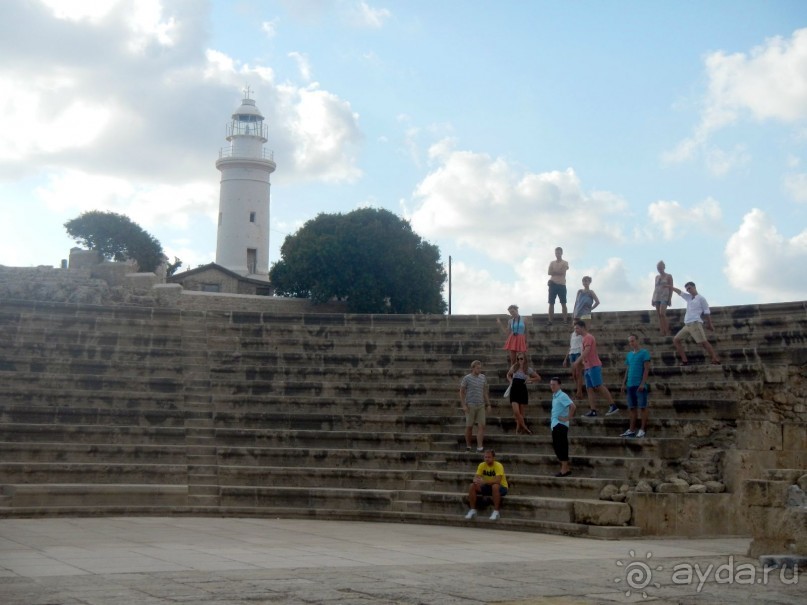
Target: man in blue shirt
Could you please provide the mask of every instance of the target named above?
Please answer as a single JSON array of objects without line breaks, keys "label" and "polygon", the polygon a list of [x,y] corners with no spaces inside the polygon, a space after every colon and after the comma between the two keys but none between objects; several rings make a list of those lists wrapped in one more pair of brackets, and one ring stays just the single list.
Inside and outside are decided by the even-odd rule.
[{"label": "man in blue shirt", "polygon": [[551,427],[553,448],[561,466],[560,471],[555,477],[566,477],[572,475],[569,466],[569,452],[568,437],[569,423],[575,412],[576,406],[566,393],[561,390],[561,381],[559,377],[552,377],[550,381],[550,387],[553,393],[551,413]]},{"label": "man in blue shirt", "polygon": [[[630,427],[620,436],[643,438],[646,434],[648,415],[648,379],[651,355],[648,351],[639,347],[638,337],[632,333],[628,339],[630,350],[626,356],[625,364],[627,368],[622,387],[622,393],[627,387],[627,403],[630,419]],[[641,428],[636,433],[637,416],[641,409]]]}]

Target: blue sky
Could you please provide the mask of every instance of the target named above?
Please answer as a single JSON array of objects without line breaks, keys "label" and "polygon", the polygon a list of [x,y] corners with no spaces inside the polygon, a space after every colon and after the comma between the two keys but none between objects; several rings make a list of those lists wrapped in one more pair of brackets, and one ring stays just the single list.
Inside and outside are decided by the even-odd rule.
[{"label": "blue sky", "polygon": [[266,119],[278,169],[272,176],[270,262],[278,260],[282,240],[320,212],[346,212],[365,205],[386,208],[408,218],[418,233],[452,259],[454,313],[499,313],[514,301],[525,314],[546,312],[546,270],[556,245],[565,248],[572,291],[588,273],[605,310],[648,308],[656,262],[662,258],[678,284],[692,279],[713,306],[807,299],[807,7],[802,1],[748,2],[550,2],[415,0],[141,1],[4,0],[0,5],[0,102],[0,200],[5,214],[0,241],[0,264],[12,266],[57,265],[72,245],[61,225],[84,210],[101,209],[129,214],[190,268],[214,260],[219,176],[214,164],[224,140],[224,127],[248,84]]}]

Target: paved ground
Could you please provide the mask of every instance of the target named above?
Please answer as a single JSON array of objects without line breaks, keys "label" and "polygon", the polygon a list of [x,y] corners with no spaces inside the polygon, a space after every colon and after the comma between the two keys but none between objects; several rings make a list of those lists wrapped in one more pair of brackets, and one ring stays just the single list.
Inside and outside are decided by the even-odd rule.
[{"label": "paved ground", "polygon": [[324,603],[332,605],[502,603],[515,604],[666,603],[782,603],[803,605],[807,600],[807,578],[772,570],[766,577],[756,561],[745,557],[748,539],[729,539],[597,541],[557,536],[458,527],[268,519],[175,518],[113,518],[0,519],[0,605],[157,605],[184,603],[207,605],[238,605]]}]

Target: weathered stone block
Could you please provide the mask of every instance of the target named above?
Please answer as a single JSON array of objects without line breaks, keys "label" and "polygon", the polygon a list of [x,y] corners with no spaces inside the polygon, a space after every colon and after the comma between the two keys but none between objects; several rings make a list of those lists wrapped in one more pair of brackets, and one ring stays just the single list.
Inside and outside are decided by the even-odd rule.
[{"label": "weathered stone block", "polygon": [[747,420],[743,421],[738,421],[737,440],[737,448],[743,450],[779,450],[783,449],[783,441],[782,424],[761,420]]},{"label": "weathered stone block", "polygon": [[755,480],[748,480],[744,482],[743,493],[743,501],[748,506],[766,506],[783,507],[787,498],[788,483],[781,481]]},{"label": "weathered stone block", "polygon": [[688,491],[689,486],[685,482],[675,483],[671,482],[667,482],[659,485],[655,490],[659,493],[684,493]]},{"label": "weathered stone block", "polygon": [[631,516],[631,507],[626,504],[614,502],[610,503],[587,501],[574,501],[574,522],[592,525],[623,525],[629,523]]},{"label": "weathered stone block", "polygon": [[783,449],[788,450],[807,450],[807,423],[785,423],[782,428],[783,434]]},{"label": "weathered stone block", "polygon": [[706,493],[706,486],[702,484],[694,484],[689,486],[689,493]]},{"label": "weathered stone block", "polygon": [[708,481],[704,484],[706,487],[708,493],[721,493],[726,491],[726,487],[723,483],[715,481]]}]

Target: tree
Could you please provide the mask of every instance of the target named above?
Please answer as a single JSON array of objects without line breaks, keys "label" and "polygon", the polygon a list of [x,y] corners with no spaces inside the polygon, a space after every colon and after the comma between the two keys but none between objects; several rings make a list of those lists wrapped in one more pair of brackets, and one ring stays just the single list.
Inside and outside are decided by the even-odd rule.
[{"label": "tree", "polygon": [[410,224],[387,210],[364,208],[345,214],[321,214],[309,221],[295,234],[287,236],[281,248],[281,259],[271,267],[270,279],[278,294],[310,298],[316,303],[323,303],[335,298],[346,301],[350,312],[365,313],[442,313],[447,309],[441,293],[446,278],[438,247],[422,240],[411,228]]},{"label": "tree", "polygon": [[105,258],[120,261],[131,259],[136,261],[140,271],[148,272],[153,271],[166,259],[159,241],[126,216],[118,213],[97,211],[88,211],[64,224],[69,235],[78,243],[89,249],[99,251]]}]

